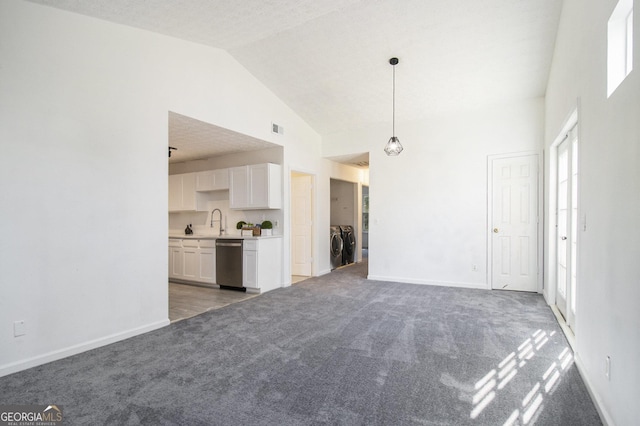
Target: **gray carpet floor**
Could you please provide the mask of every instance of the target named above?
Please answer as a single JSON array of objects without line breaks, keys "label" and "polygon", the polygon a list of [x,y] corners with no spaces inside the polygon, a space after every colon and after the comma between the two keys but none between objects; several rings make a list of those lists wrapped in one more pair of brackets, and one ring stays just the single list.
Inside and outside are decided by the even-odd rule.
[{"label": "gray carpet floor", "polygon": [[366,262],[349,267],[167,326],[163,329],[5,377],[0,378],[0,404],[62,404],[66,424],[155,425],[491,425],[600,425],[599,417],[574,364],[570,347],[541,295],[522,293],[451,288],[371,281],[366,280]]}]

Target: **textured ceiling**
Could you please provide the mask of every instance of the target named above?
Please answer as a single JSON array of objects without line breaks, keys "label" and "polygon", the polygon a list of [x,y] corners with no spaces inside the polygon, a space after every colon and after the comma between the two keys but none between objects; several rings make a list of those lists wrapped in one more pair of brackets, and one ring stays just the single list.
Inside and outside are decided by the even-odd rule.
[{"label": "textured ceiling", "polygon": [[520,99],[544,96],[552,55],[562,0],[182,0],[30,0],[35,2],[224,49],[294,110],[321,135],[391,121],[391,67],[387,60],[395,55],[401,60],[396,69],[396,121],[398,125],[437,112],[476,108]]},{"label": "textured ceiling", "polygon": [[274,144],[242,134],[169,111],[169,146],[177,148],[171,152],[170,163],[181,162],[192,160],[208,158],[219,155],[258,150],[279,146]]}]

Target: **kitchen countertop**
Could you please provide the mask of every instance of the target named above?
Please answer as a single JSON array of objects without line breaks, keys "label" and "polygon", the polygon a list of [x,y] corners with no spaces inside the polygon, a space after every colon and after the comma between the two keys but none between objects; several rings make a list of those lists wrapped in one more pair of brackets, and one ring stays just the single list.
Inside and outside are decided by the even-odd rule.
[{"label": "kitchen countertop", "polygon": [[228,239],[261,239],[278,238],[282,238],[282,235],[262,236],[252,236],[230,235],[222,235],[222,236],[206,234],[186,234],[170,233],[168,238],[179,239],[201,239],[205,240]]}]

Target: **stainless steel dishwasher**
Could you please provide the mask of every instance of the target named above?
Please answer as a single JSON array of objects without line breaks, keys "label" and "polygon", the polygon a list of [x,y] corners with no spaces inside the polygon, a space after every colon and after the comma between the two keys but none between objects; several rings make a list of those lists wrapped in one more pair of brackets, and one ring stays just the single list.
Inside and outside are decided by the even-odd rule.
[{"label": "stainless steel dishwasher", "polygon": [[243,286],[243,239],[216,239],[216,283],[222,288],[228,288],[245,290]]}]

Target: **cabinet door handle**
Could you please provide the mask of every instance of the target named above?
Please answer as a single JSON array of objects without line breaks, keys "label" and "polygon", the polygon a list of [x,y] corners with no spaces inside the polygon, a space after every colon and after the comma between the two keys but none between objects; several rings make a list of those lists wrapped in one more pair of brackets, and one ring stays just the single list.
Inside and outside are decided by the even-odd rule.
[{"label": "cabinet door handle", "polygon": [[494,233],[498,233],[499,232],[498,228],[494,228],[493,231]]}]

